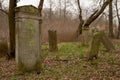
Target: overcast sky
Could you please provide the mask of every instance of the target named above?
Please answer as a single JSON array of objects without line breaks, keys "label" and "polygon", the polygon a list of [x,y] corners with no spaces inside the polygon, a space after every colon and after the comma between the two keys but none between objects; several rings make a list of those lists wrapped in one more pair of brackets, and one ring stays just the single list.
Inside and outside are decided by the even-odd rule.
[{"label": "overcast sky", "polygon": [[[22,5],[33,5],[37,7],[39,3],[40,0],[20,0],[20,2],[18,3],[18,6],[22,6]],[[81,0],[81,4],[82,4],[82,6],[88,7],[92,0]],[[44,5],[45,5],[45,7],[48,7],[46,5],[48,3],[49,0],[45,0]],[[53,1],[57,2],[58,0],[53,0]],[[72,1],[72,0],[71,0]],[[74,0],[73,1],[74,1]]]},{"label": "overcast sky", "polygon": [[[38,7],[39,3],[40,0],[20,0],[20,3],[19,1],[17,5],[19,6],[28,5],[32,5],[36,7]],[[69,1],[73,4],[71,5],[73,6],[67,7],[67,10],[71,12],[72,14],[73,12],[75,16],[78,12],[76,11],[78,11],[77,8],[78,8],[76,3],[75,5],[75,1],[77,0],[67,0]],[[89,8],[90,7],[93,0],[79,0],[82,2],[80,2],[82,7],[87,8]],[[58,10],[59,3],[58,5],[59,1],[60,0],[51,0],[55,2],[54,3],[52,9],[53,10]],[[43,8],[49,8],[50,4],[49,6],[49,0],[43,0],[45,1],[44,4]],[[62,8],[64,8],[64,4],[63,2]],[[63,0],[62,0],[60,1],[65,1]],[[55,7],[56,6],[58,7]],[[75,13],[76,13],[76,14],[75,15]]]},{"label": "overcast sky", "polygon": [[[36,7],[38,7],[38,5],[40,0],[21,0],[16,4],[19,6],[28,5],[32,5]],[[88,7],[89,9],[89,5],[90,7],[93,0],[80,0],[81,4],[81,6],[87,8]],[[48,8],[49,6],[49,0],[43,0],[45,1],[44,4],[44,8]],[[4,4],[3,2],[4,6],[8,7],[9,3],[9,0],[4,0]],[[60,0],[58,0],[51,0],[55,2],[55,4],[56,6],[59,1]],[[75,0],[67,0],[74,4],[75,7],[76,5],[72,2],[77,0]],[[61,0],[63,1],[65,0]]]}]

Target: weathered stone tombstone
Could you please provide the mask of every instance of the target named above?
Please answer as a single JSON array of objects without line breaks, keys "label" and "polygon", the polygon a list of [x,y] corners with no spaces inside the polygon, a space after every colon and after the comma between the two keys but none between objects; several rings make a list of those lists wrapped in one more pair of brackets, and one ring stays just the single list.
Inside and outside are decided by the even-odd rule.
[{"label": "weathered stone tombstone", "polygon": [[16,20],[16,60],[18,67],[19,71],[25,72],[28,71],[35,71],[33,70],[37,71],[40,70],[42,66],[40,56],[41,51],[40,34],[40,28],[41,26],[39,25],[41,18],[39,15],[39,13],[38,9],[30,5],[26,6],[17,7],[15,10],[16,10],[16,18],[15,16]]},{"label": "weathered stone tombstone", "polygon": [[99,51],[100,46],[101,42],[107,50],[110,51],[114,51],[115,49],[115,47],[110,40],[105,34],[103,31],[99,31],[101,32],[96,32],[93,36],[93,37],[91,45],[90,52],[88,54],[88,60],[91,60],[95,58],[96,59],[97,59]]},{"label": "weathered stone tombstone", "polygon": [[104,32],[100,34],[102,34],[103,35],[102,40],[103,41],[101,41],[104,46],[107,50],[108,51],[114,51],[115,49],[115,47],[108,37],[109,36],[106,36]]},{"label": "weathered stone tombstone", "polygon": [[49,50],[53,52],[56,51],[58,51],[57,40],[57,32],[54,30],[48,30],[49,42]]},{"label": "weathered stone tombstone", "polygon": [[97,55],[99,51],[100,45],[101,41],[100,43],[101,34],[99,33],[95,33],[93,36],[92,42],[91,45],[90,51],[88,55],[88,59],[90,60],[94,58],[98,59],[97,58],[97,56],[99,55]]}]

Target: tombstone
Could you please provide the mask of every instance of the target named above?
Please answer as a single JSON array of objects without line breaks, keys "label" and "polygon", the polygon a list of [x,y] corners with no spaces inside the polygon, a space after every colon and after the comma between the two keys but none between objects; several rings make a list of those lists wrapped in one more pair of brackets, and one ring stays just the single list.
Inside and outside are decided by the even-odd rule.
[{"label": "tombstone", "polygon": [[15,17],[16,19],[16,62],[18,66],[18,70],[24,72],[29,71],[40,70],[41,66],[42,66],[41,63],[40,55],[41,51],[40,34],[40,28],[41,26],[39,24],[41,20],[41,17],[39,16],[39,12],[37,8],[36,8],[31,5],[27,5],[29,6],[24,6],[18,7],[15,9],[16,13]]},{"label": "tombstone", "polygon": [[94,34],[92,40],[90,51],[88,54],[88,60],[92,60],[93,58],[97,59],[100,46],[101,41],[100,40],[102,36],[99,32],[98,32]]},{"label": "tombstone", "polygon": [[9,29],[8,18],[8,13],[7,15],[4,11],[3,13],[3,10],[0,9],[0,39],[5,39],[6,41],[10,38],[8,37],[9,33]]},{"label": "tombstone", "polygon": [[101,41],[104,46],[107,50],[108,51],[114,51],[115,49],[115,47],[112,42],[109,38],[110,37],[106,36],[104,32],[100,33],[105,36],[102,37],[102,41]]},{"label": "tombstone", "polygon": [[57,40],[57,34],[55,30],[50,30],[48,31],[49,39],[49,49],[51,52],[58,51]]},{"label": "tombstone", "polygon": [[107,50],[110,51],[115,51],[115,47],[108,37],[106,35],[104,32],[105,31],[99,31],[101,32],[97,32],[93,35],[93,39],[92,40],[90,52],[88,54],[88,60],[91,60],[95,58],[97,59],[98,54],[99,52],[100,44],[102,43]]}]

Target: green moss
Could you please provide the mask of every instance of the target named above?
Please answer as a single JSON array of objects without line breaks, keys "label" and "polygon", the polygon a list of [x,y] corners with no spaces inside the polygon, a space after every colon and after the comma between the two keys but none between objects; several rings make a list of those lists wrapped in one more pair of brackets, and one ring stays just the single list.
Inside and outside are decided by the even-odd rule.
[{"label": "green moss", "polygon": [[23,63],[19,60],[18,65],[18,71],[21,73],[23,73],[27,71],[26,68]]},{"label": "green moss", "polygon": [[102,42],[100,42],[102,35],[101,33],[97,32],[95,33],[94,33],[91,45],[90,52],[88,54],[88,60],[90,60],[94,58],[96,58],[97,59],[100,46],[100,43]]},{"label": "green moss", "polygon": [[34,15],[39,15],[39,12],[37,8],[31,5],[26,6],[28,5],[24,6],[21,6],[16,8],[16,12],[19,11],[23,12],[26,13],[24,12]]},{"label": "green moss", "polygon": [[43,66],[41,61],[37,61],[34,67],[33,68],[29,68],[26,66],[20,61],[19,62],[18,67],[18,71],[22,73],[34,71],[42,71],[43,70]]},{"label": "green moss", "polygon": [[43,65],[41,61],[37,61],[36,65],[35,66],[36,70],[41,71],[43,71]]},{"label": "green moss", "polygon": [[36,13],[36,12],[35,8],[31,7],[29,7],[31,13]]}]

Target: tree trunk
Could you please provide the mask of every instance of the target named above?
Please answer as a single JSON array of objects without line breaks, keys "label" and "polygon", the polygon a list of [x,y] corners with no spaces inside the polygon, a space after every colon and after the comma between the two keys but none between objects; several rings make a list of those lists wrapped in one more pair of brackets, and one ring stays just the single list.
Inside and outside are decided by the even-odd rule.
[{"label": "tree trunk", "polygon": [[118,40],[120,37],[120,20],[119,22],[118,25],[119,23],[118,27],[117,38]]},{"label": "tree trunk", "polygon": [[112,6],[112,2],[110,2],[109,7],[109,36],[110,38],[114,38],[113,31],[113,17]]},{"label": "tree trunk", "polygon": [[49,17],[50,21],[52,18],[52,0],[49,1],[50,5],[50,9],[48,10],[50,10]]},{"label": "tree trunk", "polygon": [[40,2],[38,7],[39,13],[40,11],[40,15],[42,18],[42,12],[44,1],[45,0],[40,0]]},{"label": "tree trunk", "polygon": [[67,0],[64,0],[64,22],[66,19],[66,10],[67,4]]},{"label": "tree trunk", "polygon": [[115,4],[117,16],[118,22],[118,28],[117,35],[117,39],[119,39],[120,37],[120,20],[118,7],[118,0],[116,0]]},{"label": "tree trunk", "polygon": [[82,29],[84,22],[84,21],[82,17],[82,10],[80,5],[80,1],[78,0],[77,0],[79,11],[79,22],[80,20],[79,25],[77,31],[77,39],[79,35],[82,34]]},{"label": "tree trunk", "polygon": [[79,35],[82,34],[82,29],[84,22],[83,20],[79,19],[80,20],[79,25],[77,31],[77,39]]},{"label": "tree trunk", "polygon": [[[40,0],[38,7],[39,13],[40,13],[40,17],[42,17],[42,12],[44,1],[45,0]],[[42,23],[42,19],[40,19],[39,23],[40,29],[39,27],[40,40],[39,39],[40,46],[40,50],[41,48],[41,39],[42,41],[41,36],[41,29]],[[42,56],[40,54],[40,59],[41,59],[39,63],[41,65],[39,65],[41,70],[43,69],[42,65],[43,67],[42,62]],[[39,75],[41,71],[37,71],[37,72]]]},{"label": "tree trunk", "polygon": [[59,0],[59,14],[60,12],[59,16],[61,19],[62,15],[61,4],[61,0]]},{"label": "tree trunk", "polygon": [[16,4],[16,0],[10,0],[9,5],[9,25],[10,39],[10,58],[15,57],[15,10]]}]

